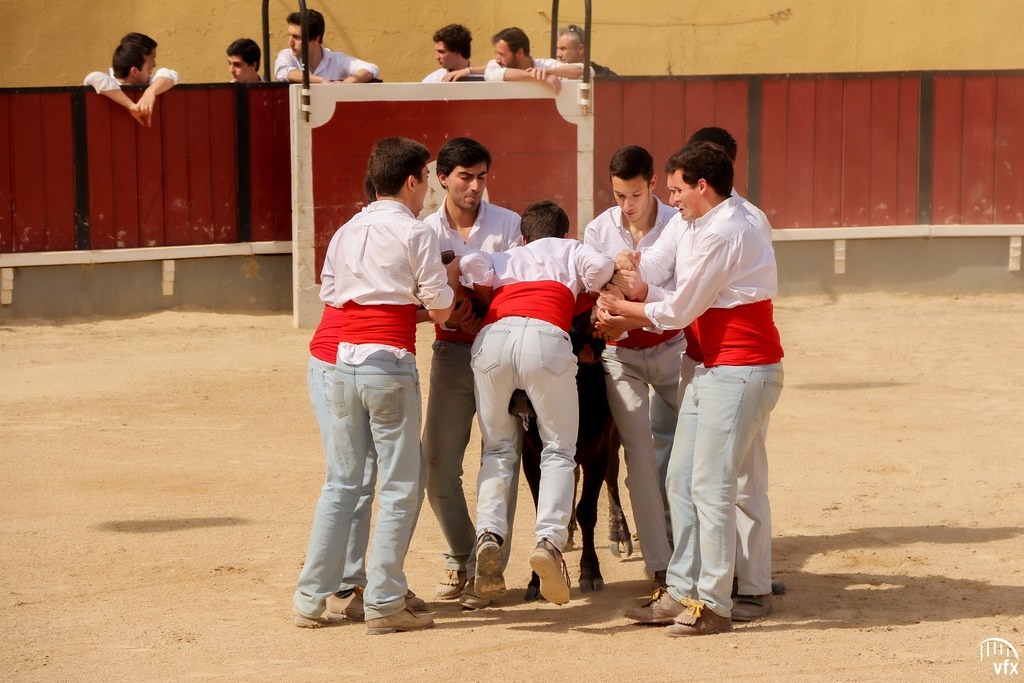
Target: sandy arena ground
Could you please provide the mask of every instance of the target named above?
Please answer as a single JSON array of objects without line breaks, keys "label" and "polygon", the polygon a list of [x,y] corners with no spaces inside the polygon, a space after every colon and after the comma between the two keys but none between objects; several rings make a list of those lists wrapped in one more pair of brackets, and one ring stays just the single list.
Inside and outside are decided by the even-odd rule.
[{"label": "sandy arena ground", "polygon": [[[0,535],[0,680],[658,680],[996,680],[991,658],[979,662],[979,642],[1000,636],[1024,654],[1024,477],[1022,469],[1024,294],[945,298],[873,294],[781,299],[776,310],[786,352],[786,386],[770,430],[776,573],[789,589],[770,618],[725,634],[689,640],[667,639],[661,628],[632,626],[621,614],[648,589],[639,557],[619,561],[600,548],[607,589],[583,597],[575,588],[569,605],[522,604],[533,517],[524,483],[507,593],[495,609],[465,613],[454,603],[436,603],[436,628],[425,632],[368,637],[356,623],[312,631],[293,627],[288,613],[324,468],[320,440],[304,388],[309,331],[292,329],[290,317],[168,312],[133,319],[0,327]],[[432,513],[425,505],[406,565],[412,587],[429,600],[440,573],[442,540]],[[467,490],[474,491],[479,449],[467,453]],[[429,329],[420,331],[420,375],[429,363]],[[575,578],[579,552],[566,553]]]}]

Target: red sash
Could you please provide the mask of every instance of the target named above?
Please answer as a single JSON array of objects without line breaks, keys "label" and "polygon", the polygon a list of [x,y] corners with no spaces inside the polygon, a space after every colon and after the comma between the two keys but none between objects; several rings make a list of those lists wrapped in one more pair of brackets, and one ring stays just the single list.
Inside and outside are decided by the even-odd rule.
[{"label": "red sash", "polygon": [[570,328],[576,301],[572,291],[566,286],[556,281],[540,281],[536,282],[524,282],[506,285],[496,289],[488,313],[484,320],[484,326],[506,317],[519,316],[542,320],[550,323],[567,332]]},{"label": "red sash", "polygon": [[355,344],[380,344],[405,349],[415,355],[416,319],[417,304],[395,305],[362,305],[349,300],[342,307],[343,314],[337,341]]},{"label": "red sash", "polygon": [[343,315],[342,310],[330,305],[325,305],[321,320],[310,342],[309,347],[311,355],[325,363],[336,364],[338,345],[338,339],[342,324]]},{"label": "red sash", "polygon": [[706,368],[720,365],[735,366],[761,365],[777,363],[783,358],[783,352],[779,334],[773,320],[773,302],[769,299],[732,308],[711,308],[697,318],[693,325]]}]

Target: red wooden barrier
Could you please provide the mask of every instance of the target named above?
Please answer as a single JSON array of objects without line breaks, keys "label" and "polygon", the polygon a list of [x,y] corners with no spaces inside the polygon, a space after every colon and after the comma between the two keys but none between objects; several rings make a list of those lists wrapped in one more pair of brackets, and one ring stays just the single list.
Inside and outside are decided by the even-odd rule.
[{"label": "red wooden barrier", "polygon": [[[731,131],[739,143],[736,190],[757,200],[777,228],[931,224],[1024,224],[1024,72],[1010,72],[842,76],[603,79],[595,83],[595,213],[613,204],[606,172],[612,154],[624,144],[643,144],[655,157],[657,169],[699,127],[716,124]],[[141,128],[124,110],[88,89],[0,90],[0,253],[76,249],[76,210],[83,210],[78,228],[92,249],[291,239],[291,191],[287,91],[275,84],[238,89],[234,86],[180,86],[160,97],[152,129]],[[563,133],[540,133],[531,122],[548,115],[540,101],[508,100],[483,106],[444,102],[350,104],[338,118],[315,132],[316,152],[315,190],[336,197],[315,210],[320,254],[331,232],[354,212],[361,201],[361,178],[370,145],[378,135],[407,134],[437,149],[448,136],[476,136],[496,154],[489,188],[497,202],[519,211],[543,195],[575,209],[575,140],[567,123]],[[238,172],[239,144],[248,145],[249,168]],[[237,141],[242,105],[247,109],[248,135]],[[77,121],[73,101],[84,93],[85,121]],[[76,188],[76,162],[89,188]],[[84,140],[84,158],[75,159],[76,140]]]},{"label": "red wooden barrier", "polygon": [[71,98],[68,92],[32,91],[21,93],[0,93],[0,216],[0,252],[29,252],[73,249],[75,232],[74,201],[74,162],[71,121]]},{"label": "red wooden barrier", "polygon": [[320,271],[327,246],[333,233],[364,205],[363,178],[370,149],[376,140],[383,137],[401,135],[420,141],[435,154],[448,138],[471,136],[490,150],[493,158],[488,180],[488,195],[493,203],[521,213],[531,202],[549,198],[561,205],[569,215],[572,227],[576,229],[576,127],[563,119],[550,99],[512,100],[479,100],[339,102],[330,121],[313,130],[313,186],[316,245],[316,273]]}]

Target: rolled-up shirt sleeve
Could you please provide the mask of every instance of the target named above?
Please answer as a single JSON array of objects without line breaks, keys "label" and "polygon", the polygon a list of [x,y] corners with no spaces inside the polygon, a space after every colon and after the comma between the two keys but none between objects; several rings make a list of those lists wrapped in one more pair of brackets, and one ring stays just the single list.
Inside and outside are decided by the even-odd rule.
[{"label": "rolled-up shirt sleeve", "polygon": [[99,93],[116,90],[120,89],[120,85],[114,76],[107,73],[95,71],[88,74],[83,81],[83,85],[94,87],[95,92]]},{"label": "rolled-up shirt sleeve", "polygon": [[490,255],[480,250],[470,250],[460,257],[460,269],[461,273],[460,282],[463,286],[471,288],[477,285],[492,287],[494,280],[494,270]]},{"label": "rolled-up shirt sleeve", "polygon": [[506,69],[498,64],[496,60],[491,60],[485,65],[484,78],[485,81],[494,82],[499,82],[504,81],[505,73]]},{"label": "rolled-up shirt sleeve", "polygon": [[162,77],[171,80],[176,86],[179,82],[179,75],[177,71],[169,68],[161,67],[153,74],[151,80]]},{"label": "rolled-up shirt sleeve", "polygon": [[347,55],[343,56],[348,60],[344,67],[350,77],[359,71],[364,70],[370,73],[373,78],[380,79],[381,77],[379,67],[375,64]]}]

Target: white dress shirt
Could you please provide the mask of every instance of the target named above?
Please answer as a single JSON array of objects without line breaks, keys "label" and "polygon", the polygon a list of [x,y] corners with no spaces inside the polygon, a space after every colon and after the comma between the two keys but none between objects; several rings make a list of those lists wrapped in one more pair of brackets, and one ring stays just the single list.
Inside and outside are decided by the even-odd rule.
[{"label": "white dress shirt", "polygon": [[[428,309],[442,309],[451,305],[455,294],[448,285],[446,272],[441,263],[437,237],[433,229],[417,219],[405,205],[393,200],[378,200],[359,213],[337,231],[330,242],[322,270],[320,298],[324,303],[340,308],[349,301],[364,305],[422,305]],[[383,345],[365,344],[342,344],[339,348],[339,361],[359,363]],[[404,357],[405,350],[387,346],[387,350]]]},{"label": "white dress shirt", "polygon": [[496,289],[506,285],[527,282],[557,282],[569,288],[574,297],[584,291],[599,291],[610,280],[614,270],[614,261],[594,248],[583,244],[574,239],[554,238],[543,238],[505,252],[490,254],[475,250],[467,252],[460,261],[461,281],[464,286],[471,287],[478,284]]},{"label": "white dress shirt", "polygon": [[[94,88],[95,92],[99,93],[121,89],[121,85],[114,75],[112,67],[107,73],[101,72],[91,72],[83,79],[83,84]],[[165,67],[161,67],[151,74],[150,83],[157,78],[163,77],[171,80],[176,86],[179,82],[179,74],[174,70]]]},{"label": "white dress shirt", "polygon": [[[340,81],[352,75],[360,70],[367,70],[373,78],[380,79],[380,71],[377,65],[359,59],[324,47],[322,60],[311,74],[329,81]],[[303,67],[300,59],[288,48],[279,51],[275,61],[274,72],[277,81],[287,81],[289,72],[294,69],[301,71]]]},{"label": "white dress shirt", "polygon": [[662,237],[640,259],[640,276],[647,282],[664,280],[667,274],[674,273],[674,291],[667,292],[650,286],[644,315],[660,330],[685,328],[709,308],[729,308],[773,298],[777,292],[777,270],[773,249],[756,217],[744,208],[742,199],[734,196],[727,199],[693,222],[684,221],[680,215],[670,221]]},{"label": "white dress shirt", "polygon": [[[484,75],[484,80],[497,82],[504,81],[506,68],[499,65],[496,60],[491,59],[486,65]],[[552,70],[563,64],[555,59],[545,58],[532,58],[534,63],[533,68]]]},{"label": "white dress shirt", "polygon": [[436,212],[423,219],[433,229],[438,237],[440,251],[452,250],[456,256],[460,256],[473,249],[492,253],[506,251],[523,243],[520,227],[521,219],[517,213],[482,200],[475,221],[466,240],[463,240],[457,228],[450,225],[444,201]]}]

